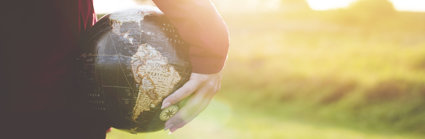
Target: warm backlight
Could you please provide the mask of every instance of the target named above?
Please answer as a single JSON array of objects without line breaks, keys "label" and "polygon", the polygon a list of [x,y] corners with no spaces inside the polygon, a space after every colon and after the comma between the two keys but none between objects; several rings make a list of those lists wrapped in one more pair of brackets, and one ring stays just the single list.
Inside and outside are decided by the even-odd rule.
[{"label": "warm backlight", "polygon": [[307,0],[307,1],[312,9],[315,10],[325,10],[332,9],[341,8],[349,6],[349,4],[357,0]]}]

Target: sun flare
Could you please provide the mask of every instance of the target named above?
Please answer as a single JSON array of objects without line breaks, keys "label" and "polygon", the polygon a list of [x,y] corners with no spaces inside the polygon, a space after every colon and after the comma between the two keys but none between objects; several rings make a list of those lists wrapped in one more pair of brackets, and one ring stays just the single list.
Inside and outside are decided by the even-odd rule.
[{"label": "sun flare", "polygon": [[325,10],[332,9],[341,8],[349,6],[352,2],[357,1],[355,0],[307,0],[308,3],[310,7],[314,10]]},{"label": "sun flare", "polygon": [[[281,2],[280,0],[235,0],[231,1],[227,0],[212,0],[216,4],[220,11],[232,11],[238,9],[244,11],[255,11],[274,10],[278,9]],[[139,5],[133,0],[94,0],[94,8],[97,13],[109,13],[120,10],[139,7]],[[309,6],[314,10],[325,10],[342,8],[347,7],[352,3],[358,0],[306,0]],[[388,0],[391,1],[396,9],[400,11],[421,11],[425,12],[425,0]],[[237,8],[233,5],[238,5]]]}]

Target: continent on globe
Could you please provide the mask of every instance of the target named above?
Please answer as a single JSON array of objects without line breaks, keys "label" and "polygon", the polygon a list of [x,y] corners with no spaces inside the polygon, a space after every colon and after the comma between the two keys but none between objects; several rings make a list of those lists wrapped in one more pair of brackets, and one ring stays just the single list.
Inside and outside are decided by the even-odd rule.
[{"label": "continent on globe", "polygon": [[167,96],[174,91],[173,88],[180,80],[181,78],[177,71],[175,70],[173,66],[169,65],[168,64],[167,58],[162,56],[157,50],[148,44],[143,44],[139,46],[138,50],[134,56],[133,54],[131,62],[133,74],[135,80],[138,86],[138,96],[134,107],[133,114],[133,120],[136,120],[143,111],[148,111],[152,108],[156,107]]},{"label": "continent on globe", "polygon": [[186,43],[180,37],[175,29],[169,22],[167,18],[156,8],[148,7],[150,8],[133,9],[112,13],[101,18],[88,32],[82,39],[82,50],[79,60],[81,67],[80,77],[82,81],[80,86],[84,92],[88,97],[89,106],[95,111],[99,111],[100,115],[106,117],[108,124],[115,128],[125,130],[132,133],[156,131],[164,128],[166,121],[176,113],[183,104],[177,104],[161,110],[162,101],[189,80],[191,72],[191,67],[189,59],[189,49]]}]

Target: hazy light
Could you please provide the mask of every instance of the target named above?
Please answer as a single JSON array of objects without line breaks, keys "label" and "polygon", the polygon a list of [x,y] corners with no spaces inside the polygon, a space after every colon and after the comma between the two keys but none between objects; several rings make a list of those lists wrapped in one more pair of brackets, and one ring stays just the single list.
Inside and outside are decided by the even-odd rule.
[{"label": "hazy light", "polygon": [[134,3],[134,0],[93,0],[94,8],[96,13],[110,13],[116,11],[132,8],[136,8],[140,6],[141,5],[137,5],[135,1]]},{"label": "hazy light", "polygon": [[[266,8],[270,10],[271,9],[275,9],[279,6],[280,0],[232,0],[236,2],[234,2],[227,0],[213,0],[219,8],[220,6],[222,11],[228,11],[233,9],[237,9],[242,6],[248,7],[254,11],[262,11],[258,7]],[[108,13],[116,11],[121,10],[140,7],[134,0],[94,0],[94,6],[96,13]],[[310,7],[314,10],[325,10],[341,8],[348,7],[352,3],[357,0],[307,0]],[[395,8],[400,11],[425,11],[425,0],[390,0],[394,5]],[[240,4],[237,6],[233,5]]]},{"label": "hazy light", "polygon": [[425,0],[390,0],[394,5],[394,6],[397,10],[404,11],[425,11]]},{"label": "hazy light", "polygon": [[[310,7],[314,10],[325,10],[341,8],[348,7],[351,3],[357,1],[355,0],[307,0],[308,3]],[[388,0],[391,1],[396,9],[396,10],[403,11],[425,11],[425,0]]]},{"label": "hazy light", "polygon": [[308,3],[310,7],[314,10],[323,10],[334,9],[347,7],[353,2],[357,0],[307,0]]}]

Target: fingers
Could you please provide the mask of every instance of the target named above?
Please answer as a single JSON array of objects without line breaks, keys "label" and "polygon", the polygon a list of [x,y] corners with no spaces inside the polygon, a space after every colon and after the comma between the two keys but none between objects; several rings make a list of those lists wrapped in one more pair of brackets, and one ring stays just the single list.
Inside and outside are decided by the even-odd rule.
[{"label": "fingers", "polygon": [[193,93],[193,92],[197,90],[200,85],[203,83],[198,81],[199,80],[190,79],[189,81],[184,84],[184,85],[169,96],[168,97],[164,99],[161,109],[163,109],[171,105],[175,104],[180,101],[182,100]]},{"label": "fingers", "polygon": [[164,100],[162,108],[164,108],[176,103],[182,100],[190,95],[192,95],[188,100],[186,104],[172,117],[165,123],[165,130],[169,129],[171,133],[182,127],[192,120],[207,107],[211,100],[215,94],[220,88],[221,76],[219,73],[215,74],[202,74],[192,73],[190,80],[186,84]]},{"label": "fingers", "polygon": [[206,108],[211,100],[215,93],[213,88],[205,87],[201,89],[194,95],[194,96],[189,99],[187,104],[174,116],[167,121],[165,125],[165,130],[168,129],[172,132],[173,132],[179,128],[183,127],[186,124],[192,120],[201,112]]}]

